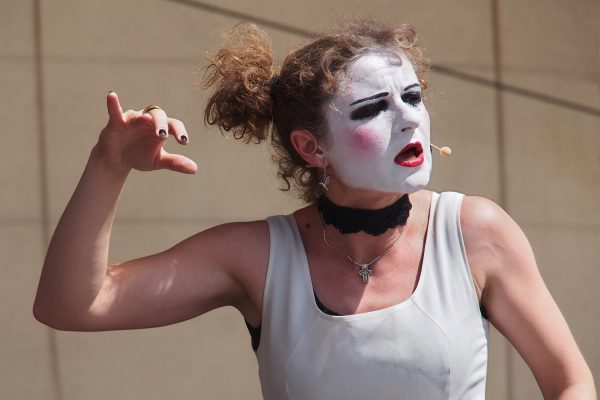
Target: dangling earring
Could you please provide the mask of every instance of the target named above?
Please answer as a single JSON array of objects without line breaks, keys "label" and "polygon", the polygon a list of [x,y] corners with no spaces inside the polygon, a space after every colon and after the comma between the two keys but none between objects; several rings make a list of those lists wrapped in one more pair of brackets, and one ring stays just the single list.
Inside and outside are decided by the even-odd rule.
[{"label": "dangling earring", "polygon": [[318,183],[325,191],[328,191],[328,185],[330,182],[330,176],[327,174],[326,169],[325,167],[323,170],[322,180]]},{"label": "dangling earring", "polygon": [[[330,182],[330,177],[327,173],[326,168],[327,170],[327,163],[325,160],[325,164],[323,168],[321,180],[317,183],[325,190],[323,191],[328,191],[328,186]],[[319,149],[318,144],[314,142],[314,147],[310,153],[310,154],[315,155]],[[305,167],[308,168],[320,168],[316,165],[310,164],[306,164]]]}]

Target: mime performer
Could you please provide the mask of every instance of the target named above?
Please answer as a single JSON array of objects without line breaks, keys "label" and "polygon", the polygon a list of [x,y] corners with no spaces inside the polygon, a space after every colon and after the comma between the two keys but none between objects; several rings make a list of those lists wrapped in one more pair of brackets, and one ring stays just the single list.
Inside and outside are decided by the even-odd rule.
[{"label": "mime performer", "polygon": [[484,399],[487,369],[489,321],[515,346],[534,374],[545,399],[596,399],[592,375],[565,321],[540,276],[530,245],[520,228],[501,208],[488,199],[451,192],[437,193],[426,190],[432,166],[429,116],[423,101],[427,63],[416,45],[415,29],[407,25],[384,26],[373,21],[359,20],[341,24],[335,32],[317,38],[289,53],[278,71],[274,67],[270,43],[264,32],[250,24],[240,24],[231,31],[228,42],[209,62],[205,84],[214,89],[205,110],[205,121],[246,142],[260,142],[271,137],[279,174],[288,188],[295,188],[308,205],[289,215],[251,222],[223,224],[199,233],[160,253],[108,266],[109,240],[120,193],[130,172],[163,169],[196,174],[196,164],[185,156],[168,153],[164,148],[170,135],[183,146],[191,140],[184,124],[157,106],[123,112],[115,92],[107,94],[108,121],[93,149],[79,183],[53,235],[44,264],[34,308],[36,319],[58,330],[95,331],[147,328],[177,323],[226,305],[236,307],[247,322],[258,361],[262,391],[265,400],[440,399]]}]

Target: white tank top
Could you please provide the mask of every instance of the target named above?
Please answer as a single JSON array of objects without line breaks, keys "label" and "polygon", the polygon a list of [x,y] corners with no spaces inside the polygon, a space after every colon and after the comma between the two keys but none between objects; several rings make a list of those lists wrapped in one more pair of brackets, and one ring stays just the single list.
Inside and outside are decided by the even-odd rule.
[{"label": "white tank top", "polygon": [[433,195],[421,274],[415,291],[407,300],[387,308],[353,315],[335,316],[323,313],[316,304],[305,251],[297,225],[292,215],[267,218],[270,231],[270,255],[264,295],[260,344],[256,353],[264,400],[310,400],[397,399],[418,400],[457,399],[484,399],[487,365],[488,324],[481,314],[476,293],[468,265],[460,227],[460,206],[463,194],[447,192]]}]

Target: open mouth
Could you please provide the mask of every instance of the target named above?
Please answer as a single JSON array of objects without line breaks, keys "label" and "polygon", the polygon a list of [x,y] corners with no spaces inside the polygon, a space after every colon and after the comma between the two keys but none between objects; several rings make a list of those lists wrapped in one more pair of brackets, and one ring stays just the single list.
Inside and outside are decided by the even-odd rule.
[{"label": "open mouth", "polygon": [[394,161],[397,164],[406,167],[416,167],[420,165],[424,162],[424,156],[422,146],[420,142],[413,142],[415,143],[410,143],[401,150],[395,158]]}]

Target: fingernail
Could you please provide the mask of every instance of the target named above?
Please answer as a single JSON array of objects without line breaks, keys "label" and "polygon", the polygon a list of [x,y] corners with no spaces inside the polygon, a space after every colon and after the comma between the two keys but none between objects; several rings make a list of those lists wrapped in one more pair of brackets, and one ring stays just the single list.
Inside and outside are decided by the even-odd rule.
[{"label": "fingernail", "polygon": [[111,90],[108,92],[109,94],[114,92],[115,91]]},{"label": "fingernail", "polygon": [[188,140],[188,139],[186,135],[182,135],[181,138],[181,139],[183,142],[187,142]]},{"label": "fingernail", "polygon": [[160,129],[159,131],[159,135],[163,137],[167,136],[167,133],[165,129]]}]

